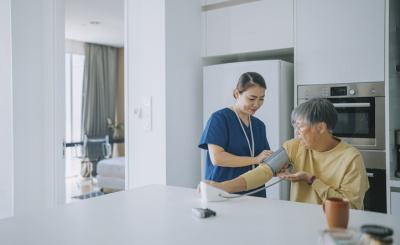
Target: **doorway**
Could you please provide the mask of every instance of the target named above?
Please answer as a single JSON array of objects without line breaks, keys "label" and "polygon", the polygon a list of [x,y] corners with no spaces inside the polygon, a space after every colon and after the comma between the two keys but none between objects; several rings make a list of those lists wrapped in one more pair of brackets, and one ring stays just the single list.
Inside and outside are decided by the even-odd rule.
[{"label": "doorway", "polygon": [[[65,176],[66,203],[74,202],[124,189],[125,177],[109,169],[117,168],[124,172],[124,137],[124,17],[124,0],[65,0],[65,71],[66,144],[65,157],[66,161]],[[111,149],[110,154],[93,158],[81,157],[88,152],[84,142],[85,134],[88,138],[92,136],[101,135],[107,136]],[[101,109],[105,107],[113,107],[111,114]],[[115,86],[115,96],[103,96],[113,90]],[[115,63],[110,61],[111,55],[115,55]],[[94,176],[93,180],[85,181],[90,175]],[[89,114],[93,111],[99,111],[101,115],[95,114]],[[109,73],[116,73],[110,78]],[[104,72],[99,75],[98,69]],[[102,89],[104,85],[109,87]]]}]

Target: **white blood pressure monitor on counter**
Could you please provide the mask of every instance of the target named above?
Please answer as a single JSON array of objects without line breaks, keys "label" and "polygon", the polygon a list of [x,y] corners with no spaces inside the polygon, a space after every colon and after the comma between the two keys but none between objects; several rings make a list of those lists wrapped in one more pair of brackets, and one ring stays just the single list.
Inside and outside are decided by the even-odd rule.
[{"label": "white blood pressure monitor on counter", "polygon": [[[208,184],[203,181],[200,182],[200,186],[201,194],[202,199],[208,202],[224,201],[232,198],[236,198],[250,195],[259,191],[263,190],[280,182],[286,178],[286,176],[280,180],[270,185],[263,187],[251,192],[241,195],[234,194],[230,194],[227,192],[218,188],[212,186]],[[294,165],[290,161],[286,151],[282,146],[280,149],[279,149],[266,159],[265,159],[263,163],[268,165],[273,172],[274,177],[283,169],[287,163],[290,167],[285,170],[289,173],[294,173]]]}]

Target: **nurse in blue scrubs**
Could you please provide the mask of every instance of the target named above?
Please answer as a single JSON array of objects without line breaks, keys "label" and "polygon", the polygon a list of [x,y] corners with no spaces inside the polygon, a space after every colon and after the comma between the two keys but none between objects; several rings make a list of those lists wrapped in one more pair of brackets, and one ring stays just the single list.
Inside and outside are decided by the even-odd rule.
[{"label": "nurse in blue scrubs", "polygon": [[[266,136],[266,131],[265,124],[260,120],[253,116],[260,108],[263,104],[265,95],[266,84],[262,76],[255,72],[247,72],[240,77],[234,92],[234,96],[236,100],[235,104],[231,107],[222,109],[212,114],[206,126],[199,144],[200,148],[207,150],[206,168],[205,179],[218,182],[222,182],[234,179],[257,166],[273,153],[270,149]],[[266,198],[266,191],[264,190],[251,195]],[[236,194],[246,193],[252,191],[250,190]]]}]

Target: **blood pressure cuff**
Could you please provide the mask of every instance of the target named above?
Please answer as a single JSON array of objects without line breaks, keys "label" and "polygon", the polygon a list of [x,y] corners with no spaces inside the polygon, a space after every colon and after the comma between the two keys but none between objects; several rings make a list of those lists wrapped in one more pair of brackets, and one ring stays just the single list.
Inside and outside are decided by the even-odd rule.
[{"label": "blood pressure cuff", "polygon": [[[281,147],[271,155],[263,161],[263,163],[268,165],[272,170],[273,171],[273,175],[276,176],[283,168],[286,164],[287,164],[294,167],[292,163],[290,161],[288,155],[286,151],[283,147]],[[293,171],[294,170],[290,171],[293,172]]]}]

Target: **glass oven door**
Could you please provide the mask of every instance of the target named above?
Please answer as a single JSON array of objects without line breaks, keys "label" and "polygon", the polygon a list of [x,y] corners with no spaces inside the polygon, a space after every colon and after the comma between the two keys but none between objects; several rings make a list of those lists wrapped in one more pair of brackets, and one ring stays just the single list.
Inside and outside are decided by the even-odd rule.
[{"label": "glass oven door", "polygon": [[371,146],[375,145],[376,133],[376,126],[375,121],[376,115],[375,110],[376,106],[374,97],[370,97],[366,98],[329,98],[337,110],[338,114],[338,123],[335,128],[333,134],[334,135],[341,138],[345,141],[354,146]]}]

